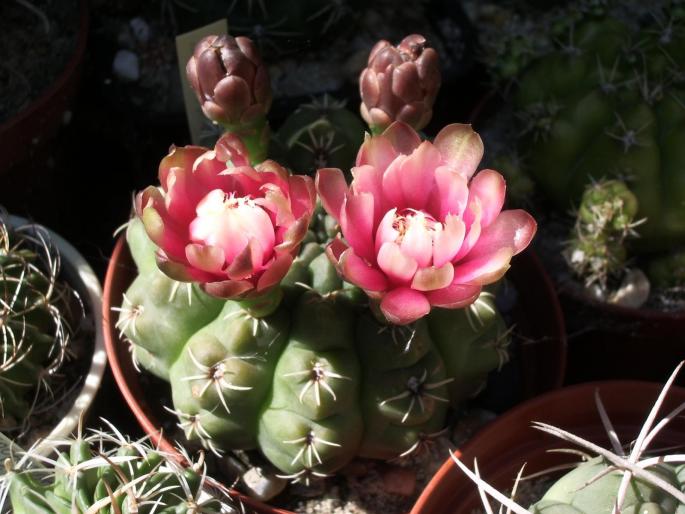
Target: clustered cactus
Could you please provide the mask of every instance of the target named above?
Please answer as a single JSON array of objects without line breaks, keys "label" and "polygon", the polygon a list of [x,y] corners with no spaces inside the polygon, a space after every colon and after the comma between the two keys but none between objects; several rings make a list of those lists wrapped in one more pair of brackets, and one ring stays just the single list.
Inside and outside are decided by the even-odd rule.
[{"label": "clustered cactus", "polygon": [[[213,150],[190,146],[172,149],[159,166],[160,187],[149,187],[136,197],[136,217],[128,224],[127,241],[139,273],[124,296],[117,325],[130,344],[137,365],[170,382],[175,413],[188,439],[198,441],[214,452],[257,448],[289,479],[305,482],[335,472],[357,456],[386,459],[409,455],[443,431],[449,404],[456,406],[483,388],[489,372],[506,362],[509,332],[487,287],[503,277],[513,256],[526,248],[535,232],[535,222],[524,210],[503,211],[505,184],[500,174],[490,169],[476,173],[483,154],[482,140],[468,125],[447,125],[431,144],[404,122],[385,118],[389,125],[380,135],[367,135],[358,151],[349,187],[340,168],[321,168],[314,182],[309,176],[292,174],[273,160],[262,160],[267,151],[244,143],[242,127],[229,127]],[[424,126],[435,95],[437,64],[420,36],[411,36],[404,44],[417,62],[394,62],[395,48],[376,46],[375,54],[388,53],[388,65],[412,69],[395,82],[378,77],[381,84],[402,83],[421,107],[410,120]],[[433,89],[409,87],[415,77],[431,77]],[[381,105],[395,105],[395,92],[378,90]],[[188,67],[191,80],[204,81],[199,63]],[[201,100],[217,102],[215,90]],[[406,114],[405,110],[387,112],[385,117]],[[333,123],[342,113],[328,113]],[[233,71],[226,67],[226,82]]]},{"label": "clustered cactus", "polygon": [[[547,424],[534,422],[532,427],[580,447],[580,451],[570,450],[583,456],[583,460],[574,466],[572,470],[557,480],[538,501],[526,509],[484,481],[478,474],[477,462],[473,472],[454,455],[453,457],[458,467],[478,485],[484,507],[489,512],[494,512],[489,497],[501,503],[500,514],[505,507],[507,512],[519,514],[594,514],[599,513],[628,514],[682,514],[685,510],[685,456],[678,454],[649,454],[647,449],[661,430],[685,409],[685,404],[681,404],[657,422],[657,417],[669,390],[684,363],[682,361],[667,381],[645,421],[637,437],[630,445],[622,446],[598,394],[597,403],[603,425],[612,444],[611,451],[564,430]],[[513,490],[517,490],[520,473]]]},{"label": "clustered cactus", "polygon": [[173,457],[151,446],[146,440],[132,441],[124,436],[110,424],[111,432],[97,431],[53,444],[56,456],[39,456],[29,449],[18,461],[8,458],[4,461],[5,474],[0,477],[0,508],[8,498],[14,514],[155,514],[236,514],[245,510],[222,489],[210,487],[202,453],[196,462],[191,462],[186,454],[187,467],[178,463]]},{"label": "clustered cactus", "polygon": [[590,185],[584,192],[576,218],[576,222],[565,253],[565,257],[570,267],[577,276],[584,281],[586,287],[597,286],[601,292],[606,297],[610,279],[618,279],[627,269],[627,260],[626,239],[638,236],[634,228],[640,223],[635,218],[638,208],[637,198],[623,182],[615,180],[604,180]]},{"label": "clustered cactus", "polygon": [[10,432],[15,438],[22,434],[30,427],[31,415],[44,399],[52,394],[53,378],[68,357],[70,344],[76,327],[75,292],[60,279],[60,255],[52,244],[47,233],[34,225],[11,227],[3,218],[0,222],[0,390],[0,430]]}]

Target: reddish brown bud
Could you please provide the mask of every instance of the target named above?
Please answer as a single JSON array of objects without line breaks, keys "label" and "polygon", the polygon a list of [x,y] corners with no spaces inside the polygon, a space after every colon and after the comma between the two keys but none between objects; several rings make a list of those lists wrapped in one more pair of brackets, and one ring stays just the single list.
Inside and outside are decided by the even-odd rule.
[{"label": "reddish brown bud", "polygon": [[375,132],[380,132],[394,121],[401,120],[420,130],[428,124],[432,115],[432,109],[441,81],[437,51],[428,47],[425,37],[416,34],[407,36],[396,48],[386,41],[379,41],[370,52],[367,66],[360,75],[361,111],[362,116]]},{"label": "reddish brown bud", "polygon": [[248,125],[265,116],[271,104],[271,91],[268,73],[252,41],[245,37],[234,38],[228,35],[204,37],[196,46],[193,55],[189,60],[186,67],[187,77],[198,98],[203,111],[208,118],[224,125],[234,126],[239,124]]}]

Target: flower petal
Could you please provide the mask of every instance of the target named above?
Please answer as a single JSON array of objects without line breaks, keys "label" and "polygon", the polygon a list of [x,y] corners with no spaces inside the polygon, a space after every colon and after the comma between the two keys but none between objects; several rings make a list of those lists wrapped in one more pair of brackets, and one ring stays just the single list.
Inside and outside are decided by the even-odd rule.
[{"label": "flower petal", "polygon": [[506,185],[504,178],[501,174],[493,170],[487,169],[481,171],[473,177],[469,185],[469,195],[479,197],[482,208],[481,226],[484,228],[488,226],[493,222],[500,212],[504,204],[505,197]]},{"label": "flower petal", "polygon": [[398,210],[394,208],[386,212],[378,226],[375,238],[375,250],[378,254],[382,245],[387,242],[395,242],[399,236],[399,231],[394,227],[395,217]]},{"label": "flower petal", "polygon": [[452,283],[454,275],[454,267],[451,262],[447,262],[443,266],[439,267],[432,266],[419,269],[416,273],[411,284],[412,289],[423,291],[427,291],[438,290],[446,287]]},{"label": "flower petal", "polygon": [[289,188],[289,193],[292,213],[296,219],[304,216],[311,217],[316,201],[316,191],[311,178],[307,176],[299,175],[293,175],[288,178]]},{"label": "flower petal", "polygon": [[404,197],[408,206],[414,209],[423,209],[433,188],[435,170],[440,164],[441,157],[439,152],[429,141],[423,141],[402,163],[401,168],[400,181]]},{"label": "flower petal", "polygon": [[393,160],[398,156],[398,152],[394,148],[391,140],[381,135],[377,136],[372,136],[367,134],[364,141],[359,150],[356,160],[356,166],[370,165],[377,169],[382,171],[386,169]]},{"label": "flower petal", "polygon": [[417,262],[420,267],[425,267],[431,264],[433,253],[431,234],[424,224],[420,217],[416,216],[407,218],[407,228],[401,243],[400,244],[403,253],[413,257]]},{"label": "flower petal", "polygon": [[359,193],[363,192],[370,193],[374,198],[374,226],[377,226],[385,212],[382,191],[382,172],[378,169],[370,165],[354,166],[351,171],[353,178],[351,189],[354,193]]},{"label": "flower petal", "polygon": [[424,316],[430,312],[430,304],[424,294],[407,287],[402,287],[393,290],[384,295],[380,305],[381,310],[389,322],[398,325],[405,325],[417,320]]},{"label": "flower petal", "polygon": [[197,244],[188,244],[185,248],[185,254],[190,265],[203,271],[216,274],[222,273],[225,263],[225,255],[223,249],[216,246]]},{"label": "flower petal", "polygon": [[348,194],[342,208],[340,222],[342,232],[349,245],[354,249],[356,254],[366,259],[370,262],[375,262],[375,256],[374,245],[372,236],[373,228],[374,197],[369,193],[363,193],[353,194]]},{"label": "flower petal", "polygon": [[347,192],[347,185],[342,170],[335,168],[322,168],[317,171],[315,182],[316,188],[324,208],[336,221],[340,222],[341,211],[344,199]]},{"label": "flower petal", "polygon": [[411,154],[421,143],[421,139],[418,133],[409,125],[401,121],[394,121],[382,134],[383,137],[390,141],[397,153],[407,155]]},{"label": "flower petal", "polygon": [[354,253],[354,249],[350,248],[342,253],[339,260],[340,270],[344,279],[363,289],[370,291],[382,291],[387,289],[387,280],[383,273],[371,266],[365,261]]},{"label": "flower petal", "polygon": [[452,261],[460,249],[464,240],[465,234],[465,223],[457,216],[448,213],[442,230],[434,232],[433,239],[433,266],[440,267],[446,263]]},{"label": "flower petal", "polygon": [[391,281],[397,284],[408,285],[414,276],[418,267],[416,260],[412,257],[403,253],[398,245],[393,242],[386,242],[381,245],[377,258],[378,265]]},{"label": "flower petal", "polygon": [[511,248],[515,256],[529,245],[536,232],[537,224],[533,217],[525,211],[518,209],[502,211],[491,225],[483,229],[477,242],[466,256],[468,260],[492,254],[503,248]]},{"label": "flower petal", "polygon": [[253,286],[251,282],[244,280],[239,281],[227,280],[226,281],[208,282],[201,284],[201,288],[209,295],[220,298],[233,299],[243,297],[248,292],[252,290]]},{"label": "flower petal", "polygon": [[481,285],[485,285],[494,282],[503,276],[509,268],[511,258],[513,255],[513,248],[504,247],[491,254],[481,255],[475,258],[462,261],[455,264],[454,283],[465,284],[469,283]]},{"label": "flower petal", "polygon": [[285,276],[291,267],[293,260],[293,256],[286,252],[277,254],[276,258],[268,264],[265,270],[258,280],[257,284],[256,293],[260,293],[278,284]]},{"label": "flower petal", "polygon": [[463,175],[467,179],[473,175],[482,159],[484,151],[483,143],[479,135],[472,129],[471,125],[465,124],[450,124],[443,128],[436,137],[433,144],[437,147],[440,152],[445,163]]},{"label": "flower petal", "polygon": [[446,166],[441,166],[435,169],[434,178],[435,183],[429,199],[427,209],[437,220],[444,220],[448,214],[462,216],[468,203],[469,193],[468,183],[466,178],[456,171]]},{"label": "flower petal", "polygon": [[477,299],[481,291],[481,286],[476,284],[462,284],[453,282],[452,284],[444,288],[432,291],[426,292],[426,297],[432,306],[451,309],[461,308],[471,304]]}]

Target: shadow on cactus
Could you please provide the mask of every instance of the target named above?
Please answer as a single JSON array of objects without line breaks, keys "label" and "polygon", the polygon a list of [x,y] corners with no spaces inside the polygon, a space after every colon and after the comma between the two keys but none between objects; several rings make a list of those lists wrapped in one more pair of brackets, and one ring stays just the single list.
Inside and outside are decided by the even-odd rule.
[{"label": "shadow on cactus", "polygon": [[187,467],[181,465],[172,457],[153,447],[145,439],[133,441],[123,435],[112,425],[105,421],[108,430],[93,430],[88,434],[79,433],[75,439],[54,442],[54,454],[50,456],[36,455],[31,448],[17,459],[13,456],[4,460],[5,474],[0,477],[0,510],[7,501],[15,514],[63,514],[114,513],[166,514],[177,513],[236,514],[245,512],[243,506],[233,499],[206,474],[203,453],[195,462],[184,452]]},{"label": "shadow on cactus", "polygon": [[[533,427],[576,446],[580,450],[558,450],[579,455],[584,459],[579,463],[564,467],[573,469],[555,482],[540,500],[526,509],[515,501],[517,488],[522,478],[523,467],[516,480],[511,497],[507,496],[483,480],[479,475],[477,461],[472,471],[453,454],[453,458],[459,468],[477,485],[485,512],[494,513],[490,498],[500,505],[499,512],[522,514],[593,514],[598,512],[616,514],[679,514],[685,510],[685,455],[673,453],[667,454],[662,451],[649,453],[649,446],[669,422],[685,411],[685,402],[657,421],[660,408],[683,365],[682,361],[668,379],[647,417],[636,439],[629,443],[621,443],[602,403],[599,389],[595,395],[598,412],[612,446],[610,451],[562,429],[547,424],[534,422]],[[561,470],[557,469],[544,471],[523,479],[528,480]]]},{"label": "shadow on cactus", "polygon": [[[511,98],[515,116],[517,147],[521,168],[535,179],[537,187],[560,213],[577,207],[584,193],[594,182],[619,180],[635,195],[638,208],[634,217],[645,221],[635,228],[636,237],[630,237],[608,250],[616,256],[625,251],[627,256],[645,261],[644,271],[650,271],[649,260],[685,244],[685,187],[682,170],[685,155],[681,142],[685,135],[685,11],[680,2],[611,2],[575,2],[561,9],[552,10],[536,19],[524,16],[510,18],[511,34],[489,49],[502,62],[509,63],[512,71],[499,78],[510,81]],[[662,286],[683,286],[682,281],[664,280],[668,269],[676,269],[679,261],[660,259],[654,278]],[[581,279],[594,283],[596,272],[589,270]],[[511,41],[527,41],[524,51]],[[627,259],[618,255],[616,262]]]},{"label": "shadow on cactus", "polygon": [[60,277],[60,255],[52,243],[47,232],[32,224],[12,228],[0,217],[0,302],[2,306],[0,368],[0,429],[15,439],[23,438],[37,423],[40,417],[70,396],[80,384],[79,379],[67,384],[60,375],[64,364],[71,359],[71,345],[78,332],[84,312],[78,296]]}]

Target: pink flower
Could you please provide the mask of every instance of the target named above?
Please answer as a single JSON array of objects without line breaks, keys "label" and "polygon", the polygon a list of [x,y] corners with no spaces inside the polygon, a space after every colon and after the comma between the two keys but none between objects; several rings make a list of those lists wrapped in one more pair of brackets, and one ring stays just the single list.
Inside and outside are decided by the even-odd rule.
[{"label": "pink flower", "polygon": [[524,210],[502,210],[505,196],[505,181],[498,172],[486,169],[474,174],[483,156],[483,142],[470,125],[452,124],[442,129],[433,142],[423,141],[412,128],[401,122],[395,122],[380,135],[367,137],[358,154],[352,182],[348,188],[341,170],[328,168],[318,170],[316,186],[325,209],[339,222],[344,238],[334,240],[326,251],[344,279],[362,288],[373,298],[379,299],[382,312],[389,321],[396,324],[408,324],[429,313],[431,306],[461,308],[475,301],[483,286],[501,278],[509,267],[511,258],[527,247],[536,231],[536,221]]},{"label": "pink flower", "polygon": [[316,199],[315,189],[310,178],[290,174],[275,161],[265,161],[254,168],[250,166],[246,148],[235,135],[224,135],[216,144],[214,150],[192,146],[180,148],[172,147],[169,154],[161,161],[159,169],[160,188],[150,186],[136,196],[136,209],[150,237],[159,247],[158,264],[161,270],[176,280],[199,282],[209,294],[226,298],[258,297],[277,285],[287,272],[307,230]]}]

